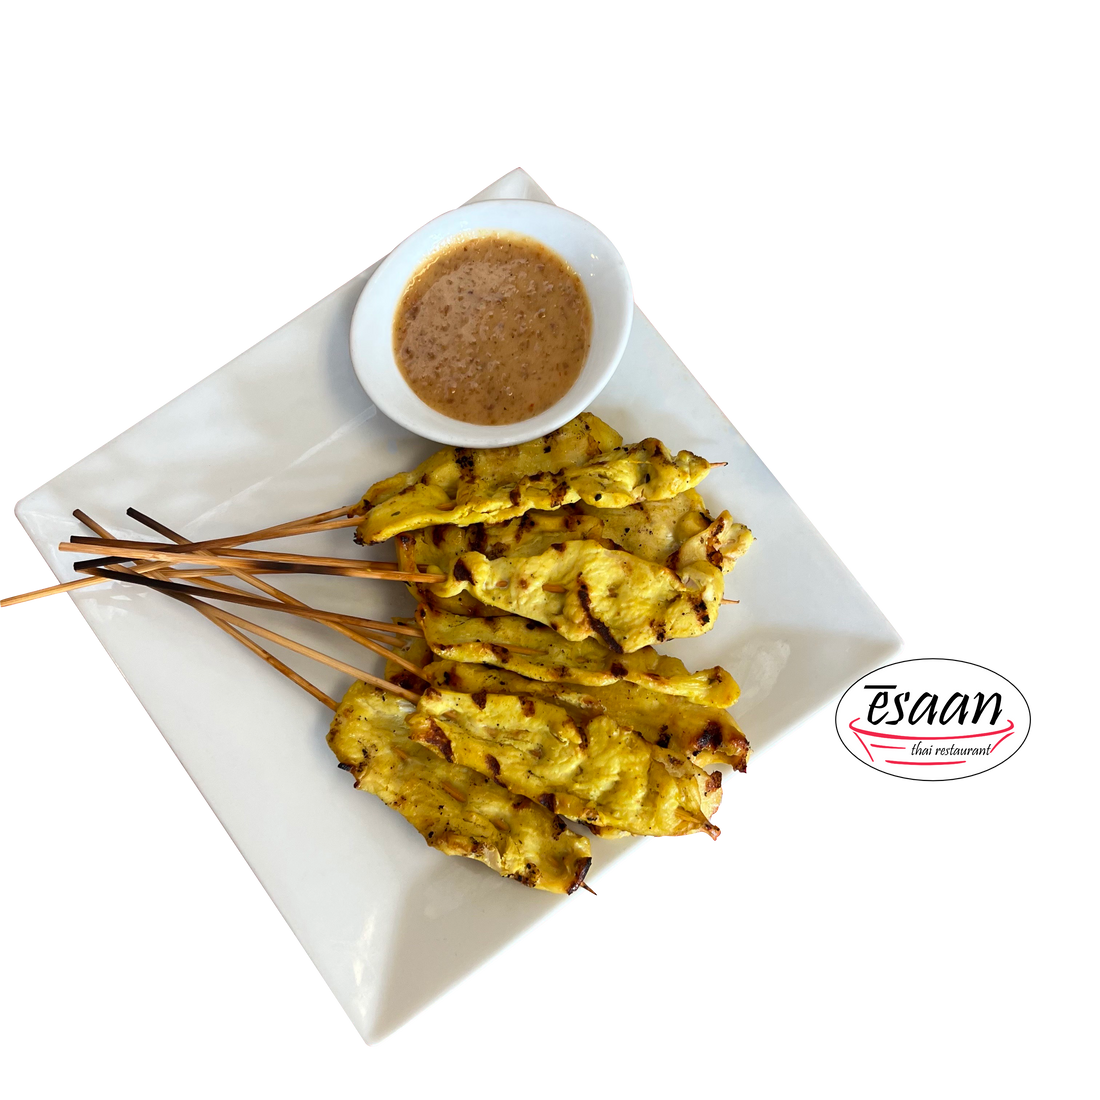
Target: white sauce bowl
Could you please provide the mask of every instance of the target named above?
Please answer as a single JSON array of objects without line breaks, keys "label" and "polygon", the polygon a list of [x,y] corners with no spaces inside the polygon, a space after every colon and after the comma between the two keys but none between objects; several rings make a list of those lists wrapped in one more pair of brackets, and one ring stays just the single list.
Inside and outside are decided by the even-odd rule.
[{"label": "white sauce bowl", "polygon": [[[470,447],[498,447],[527,441],[553,431],[587,408],[609,381],[625,349],[634,315],[631,282],[619,252],[598,229],[580,217],[555,205],[529,200],[490,200],[467,205],[438,217],[407,238],[382,261],[362,291],[351,320],[350,351],[357,377],[375,404],[393,420],[417,434],[442,443]],[[480,230],[513,232],[530,237],[555,251],[580,276],[593,311],[590,349],[578,379],[561,399],[545,411],[523,421],[502,425],[476,425],[453,419],[430,407],[413,392],[402,374],[393,354],[394,315],[408,281],[429,257],[458,235]]]}]

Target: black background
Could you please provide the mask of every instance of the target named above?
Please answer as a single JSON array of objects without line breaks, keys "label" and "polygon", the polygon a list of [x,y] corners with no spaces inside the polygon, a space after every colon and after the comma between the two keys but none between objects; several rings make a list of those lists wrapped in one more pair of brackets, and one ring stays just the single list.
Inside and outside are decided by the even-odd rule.
[{"label": "black background", "polygon": [[[988,336],[998,319],[985,291],[985,229],[911,181],[788,162],[789,171],[720,172],[705,161],[623,155],[558,166],[550,155],[528,164],[556,198],[602,223],[629,256],[640,302],[716,394],[909,639],[909,655],[975,662],[1007,676],[1042,715],[1030,643],[1035,497],[1023,484],[1022,410]],[[584,900],[388,1047],[393,1054],[507,1027],[518,1012],[538,1028],[582,1019],[605,1041],[638,1044],[640,1027],[666,1021],[713,1034],[730,1055],[779,1026],[834,1027],[838,992],[882,1004],[901,966],[909,983],[933,982],[934,938],[964,926],[972,936],[1019,905],[1025,879],[1020,844],[1034,826],[1031,791],[1043,725],[1005,766],[968,780],[930,784],[887,777],[861,764],[841,746],[829,713],[729,789],[723,843],[657,844],[607,883],[599,900]],[[9,861],[16,943],[32,964],[21,998],[70,996],[86,1028],[123,1026],[133,1043],[161,1037],[198,1053],[304,1050],[333,1059],[361,1048],[326,991],[66,600],[10,611],[0,622],[9,649]],[[426,216],[461,199],[512,163],[492,161],[429,176],[416,164],[378,166],[349,152],[349,163],[299,165],[289,182],[276,167],[123,163],[127,171],[43,198],[26,189],[28,239],[17,252],[27,278],[8,319],[23,350],[9,360],[4,389],[7,499],[15,498],[353,273]],[[47,582],[42,566],[13,523],[2,553],[7,592]],[[122,999],[121,1021],[96,1022],[95,1003],[107,992]]]}]

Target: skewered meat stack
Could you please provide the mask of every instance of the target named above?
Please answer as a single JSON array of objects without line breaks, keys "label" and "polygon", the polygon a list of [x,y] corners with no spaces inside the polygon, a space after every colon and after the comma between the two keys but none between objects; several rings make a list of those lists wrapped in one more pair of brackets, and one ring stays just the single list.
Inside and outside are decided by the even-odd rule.
[{"label": "skewered meat stack", "polygon": [[[721,762],[744,771],[749,751],[746,739],[726,710],[737,699],[738,687],[721,668],[692,674],[678,660],[658,654],[652,644],[703,633],[713,626],[722,598],[724,575],[751,544],[752,534],[727,513],[712,519],[695,488],[713,465],[685,450],[674,456],[656,439],[624,448],[621,437],[592,414],[584,414],[542,440],[498,450],[441,449],[414,470],[379,482],[362,498],[356,540],[370,545],[395,536],[399,571],[432,576],[432,582],[409,582],[424,640],[405,647],[420,673],[389,664],[386,677],[422,694],[416,712],[405,721],[417,743],[603,835],[673,835],[718,830],[709,822],[720,796],[721,772],[703,769]],[[344,724],[338,711],[331,737],[338,739]]]},{"label": "skewered meat stack", "polygon": [[[149,585],[190,604],[336,712],[327,739],[343,770],[405,818],[439,851],[471,857],[527,885],[561,894],[581,887],[591,862],[590,843],[562,819],[581,823],[598,836],[719,834],[711,819],[721,796],[720,763],[744,772],[750,746],[727,710],[739,696],[736,682],[720,667],[694,673],[652,645],[711,630],[723,601],[724,576],[751,544],[752,534],[725,512],[712,519],[695,488],[714,465],[684,450],[674,456],[654,438],[625,448],[621,436],[589,412],[545,437],[519,446],[489,450],[441,449],[415,469],[374,484],[357,506],[239,537],[195,543],[132,509],[130,514],[171,540],[164,544],[121,541],[78,512],[99,538],[77,538],[61,547],[110,555],[76,564],[94,576],[54,590],[118,578]],[[418,603],[414,617],[386,624],[308,608],[257,575],[289,571],[321,572],[404,581]],[[266,607],[322,622],[388,659],[383,680],[206,603],[208,599]],[[240,549],[247,541],[355,524],[361,545],[396,539],[396,563],[312,557]],[[248,637],[260,636],[351,673],[357,680],[338,704]],[[271,599],[245,594],[220,578],[241,579]]]}]

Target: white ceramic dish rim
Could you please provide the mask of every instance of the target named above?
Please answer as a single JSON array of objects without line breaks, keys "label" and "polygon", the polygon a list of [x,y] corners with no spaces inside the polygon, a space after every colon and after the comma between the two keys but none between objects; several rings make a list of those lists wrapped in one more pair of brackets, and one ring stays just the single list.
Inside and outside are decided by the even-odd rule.
[{"label": "white ceramic dish rim", "polygon": [[[625,263],[615,246],[598,228],[572,212],[540,201],[520,199],[485,200],[448,212],[427,223],[403,241],[383,260],[361,294],[353,315],[349,339],[352,362],[358,379],[377,406],[391,419],[422,436],[445,444],[473,447],[508,446],[551,432],[590,406],[617,369],[628,341],[633,318],[633,293]],[[426,405],[408,386],[392,354],[392,325],[397,303],[409,279],[432,254],[463,234],[494,230],[525,235],[541,242],[563,257],[581,278],[593,310],[593,329],[589,355],[577,381],[559,401],[535,417],[508,425],[477,425],[455,420]]]}]

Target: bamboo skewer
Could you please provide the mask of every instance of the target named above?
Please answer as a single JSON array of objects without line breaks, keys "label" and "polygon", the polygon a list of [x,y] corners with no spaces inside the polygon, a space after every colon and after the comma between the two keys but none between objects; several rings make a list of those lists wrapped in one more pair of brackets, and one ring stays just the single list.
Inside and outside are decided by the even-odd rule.
[{"label": "bamboo skewer", "polygon": [[[386,647],[359,632],[339,623],[325,622],[327,626],[388,660],[392,660],[418,676],[423,670],[399,653]],[[238,573],[231,564],[227,569],[242,580],[284,604],[313,611],[303,602],[264,581],[242,572]],[[131,507],[126,514],[177,543],[187,543],[185,537]],[[213,558],[213,554],[205,553],[207,557]]]},{"label": "bamboo skewer", "polygon": [[[362,516],[347,516],[353,506],[319,514],[320,517],[340,516],[344,518],[330,519],[315,517],[282,524],[239,535],[201,541],[187,544],[189,550],[208,550],[234,547],[252,542],[336,529],[358,525],[362,520]],[[162,549],[171,549],[170,544],[155,544]]]},{"label": "bamboo skewer", "polygon": [[[195,601],[196,608],[204,614],[217,626],[247,648],[331,710],[335,711],[337,706],[334,700],[295,671],[226,621],[219,609],[198,607],[199,601]],[[73,513],[75,517],[96,533],[107,538],[111,537],[109,532],[81,510],[77,509]],[[130,573],[134,572],[126,567],[119,567],[119,572]]]},{"label": "bamboo skewer", "polygon": [[51,595],[67,592],[104,583],[111,578],[95,576],[66,582],[0,599],[0,608],[12,606]]},{"label": "bamboo skewer", "polygon": [[[236,556],[233,560],[253,561],[265,564],[315,567],[321,569],[340,569],[341,575],[401,581],[408,583],[432,583],[446,579],[443,575],[412,573],[386,568],[371,568],[372,563],[366,560],[304,555],[281,554],[259,551],[248,551]],[[106,559],[90,559],[77,563],[76,568],[106,565],[135,560],[159,561],[169,563],[210,564],[209,555],[195,548],[200,544],[189,544],[177,548],[159,549],[158,544],[117,546],[112,539],[95,542],[61,542],[58,549],[68,552],[93,552],[108,555]],[[217,564],[225,567],[225,560],[215,557]]]},{"label": "bamboo skewer", "polygon": [[[92,576],[56,584],[40,589],[0,599],[0,608],[11,606],[49,596],[103,584],[114,578],[102,576]],[[175,579],[191,579],[226,573],[219,565],[206,568],[187,568],[167,571]],[[247,564],[237,567],[252,574],[271,574],[285,571],[264,568],[254,569]],[[161,573],[163,563],[149,563],[138,567],[139,572]],[[111,570],[122,567],[112,565]]]},{"label": "bamboo skewer", "polygon": [[[410,634],[419,638],[421,632],[413,628],[383,623],[360,617],[302,607],[297,607],[272,600],[250,596],[235,589],[218,590],[215,596],[212,591],[153,578],[135,571],[125,577],[129,582],[155,588],[162,591],[192,597],[204,597],[241,604],[266,610],[278,611],[321,622],[335,623],[388,633]],[[92,566],[85,566],[86,570],[98,576],[119,580],[107,570]]]},{"label": "bamboo skewer", "polygon": [[[348,637],[356,641],[367,636],[381,634],[384,630],[389,634],[412,634],[416,637],[422,637],[419,630],[411,627],[388,626],[382,622],[368,630],[364,627],[357,629],[330,622],[326,619],[319,619],[323,624],[341,632],[348,631]],[[213,592],[227,592],[231,595],[240,595],[241,590],[214,580],[210,577],[195,582]],[[175,580],[177,576],[189,570],[181,570],[163,569],[152,574],[155,580],[160,581]],[[291,597],[287,596],[285,603],[295,603],[299,606],[314,610],[308,605],[295,600]],[[378,641],[394,641],[392,637],[374,639]],[[273,592],[279,592],[278,588],[273,588]],[[391,651],[386,650],[387,658]]]},{"label": "bamboo skewer", "polygon": [[189,544],[196,548],[211,549],[232,546],[286,536],[295,533],[308,533],[356,525],[362,522],[362,516],[349,515],[357,505],[352,505],[331,510],[308,517],[286,522],[243,534],[204,541],[200,543]]},{"label": "bamboo skewer", "polygon": [[[191,551],[206,550],[215,550],[238,546],[243,542],[259,542],[265,539],[274,539],[295,535],[303,535],[315,531],[328,531],[361,524],[363,517],[347,515],[356,505],[343,508],[335,508],[304,519],[299,519],[239,535],[231,535],[226,538],[208,539],[203,542],[186,542],[186,548]],[[166,543],[156,543],[157,549],[168,550],[173,548]],[[127,515],[133,515],[135,509],[127,508]],[[341,519],[332,519],[331,516],[341,516]]]},{"label": "bamboo skewer", "polygon": [[723,598],[721,601],[722,604],[727,605],[732,605],[739,604],[740,600],[735,600]]},{"label": "bamboo skewer", "polygon": [[309,526],[324,522],[341,517],[347,517],[357,505],[341,507],[293,521],[289,521],[285,526]]},{"label": "bamboo skewer", "polygon": [[[99,576],[92,576],[59,583],[39,589],[0,599],[0,608],[12,606],[42,598],[103,584],[114,578]],[[189,579],[208,576],[213,573],[225,572],[220,565],[206,568],[193,568],[174,570],[173,576],[182,579]],[[160,572],[160,563],[146,563],[136,568],[141,572]],[[257,569],[253,564],[246,564],[239,567],[249,572],[264,573],[278,571],[261,568]]]},{"label": "bamboo skewer", "polygon": [[[254,560],[237,563],[220,562],[205,558],[210,563],[209,568],[180,569],[173,572],[173,577],[190,579],[208,576],[212,573],[228,572],[234,575],[304,571],[308,567],[273,561],[268,569]],[[335,526],[351,526],[351,517],[346,517],[349,507],[322,512],[317,516],[251,534],[276,538],[276,532],[295,533],[299,528],[311,530],[328,529]],[[113,578],[97,575],[50,586],[0,600],[0,607],[6,607],[48,596],[102,584]],[[161,572],[163,567],[158,559],[147,559],[135,568],[141,573]],[[94,522],[86,524],[96,532],[100,540],[107,540],[114,544],[124,544],[124,540],[114,540],[104,528]],[[117,572],[122,563],[134,558],[115,558],[96,563]],[[396,563],[379,563],[370,570],[363,572],[363,576],[375,576],[375,571],[393,571]],[[229,539],[210,540],[219,543],[230,543],[247,536],[235,536]],[[87,522],[86,514],[77,509],[74,513],[81,522]],[[95,540],[87,540],[77,536],[82,545],[99,545]],[[345,516],[342,521],[329,523],[333,516]],[[391,629],[386,628],[386,633],[405,633]],[[189,550],[195,546],[184,541]],[[223,590],[234,591],[226,586],[221,586]],[[78,567],[86,563],[77,563]]]},{"label": "bamboo skewer", "polygon": [[[244,646],[333,712],[338,710],[337,702],[246,635],[253,634],[341,671],[375,687],[403,698],[415,705],[421,700],[419,695],[400,686],[379,678],[221,609],[212,607],[203,601],[176,591],[165,591],[169,596],[192,607],[229,636]],[[301,601],[255,578],[230,568],[229,572],[262,591],[266,590],[277,599],[309,610]],[[184,587],[143,575],[125,565],[115,565],[115,571],[129,578],[164,590]],[[181,544],[184,537],[138,513],[134,517]],[[73,514],[102,537],[109,538],[109,533],[84,513],[78,511]],[[444,780],[441,785],[453,798],[465,803],[465,796]],[[205,579],[205,584],[229,591],[234,591],[219,582]],[[403,751],[395,747],[394,752],[403,759],[408,759]],[[581,881],[582,886],[595,897],[595,891]],[[496,823],[498,828],[508,831],[507,824]],[[419,672],[418,667],[409,665],[413,672]],[[156,571],[159,576],[167,570]],[[384,654],[390,652],[379,647]]]},{"label": "bamboo skewer", "polygon": [[331,710],[335,712],[338,704],[329,696],[262,647],[252,639],[227,622],[221,621],[217,614],[207,616],[214,624],[254,653]]},{"label": "bamboo skewer", "polygon": [[[383,634],[393,634],[422,638],[424,633],[416,628],[318,610],[252,576],[240,576],[243,580],[274,596],[278,603],[249,596],[217,581],[206,582],[209,590],[230,601],[268,610],[276,610],[316,620],[350,638],[388,660],[392,660],[415,675],[419,675],[423,670],[396,650],[388,648],[350,628],[351,624]],[[155,587],[166,594],[195,597],[202,594],[198,589],[159,579],[155,576],[139,574],[120,565],[115,571],[130,574],[131,581]],[[182,535],[131,508],[127,513],[168,538],[185,539]],[[110,540],[109,533],[77,508],[74,516],[104,538]],[[522,646],[504,646],[510,650],[539,657],[543,650]],[[112,580],[101,574],[107,570],[98,573],[94,580]],[[222,615],[230,614],[219,609]]]},{"label": "bamboo skewer", "polygon": [[[253,574],[298,574],[334,576],[367,579],[385,579],[408,583],[416,583],[398,574],[385,562],[383,570],[374,569],[372,562],[363,561],[364,568],[355,567],[351,568],[288,562],[270,561],[261,564],[254,561],[237,561],[237,567]],[[151,555],[147,558],[144,554],[138,558],[115,556],[87,559],[73,564],[76,569],[89,566],[108,567],[134,560],[144,561],[155,561]],[[164,567],[170,563],[158,559],[156,568]],[[224,560],[219,557],[218,571],[224,571]],[[440,575],[428,583],[444,578]]]},{"label": "bamboo skewer", "polygon": [[[264,561],[276,564],[293,562],[302,556],[312,565],[328,560],[341,563],[340,568],[348,566],[369,568],[373,570],[399,571],[397,562],[377,561],[370,559],[325,559],[310,555],[301,555],[242,549],[229,547],[212,550],[196,550],[196,545],[187,540],[175,545],[128,539],[104,539],[78,535],[71,537],[68,543],[70,549],[75,548],[88,552],[108,545],[120,560],[125,560],[120,556],[129,550],[167,552],[175,555],[186,554],[203,554],[223,564],[228,558],[241,559],[242,566],[259,561]],[[144,515],[131,507],[126,513],[136,519]]]},{"label": "bamboo skewer", "polygon": [[[216,609],[208,609],[215,612],[231,624],[246,632],[259,636],[300,654],[311,658],[378,688],[400,696],[414,703],[419,701],[419,695],[370,674],[351,665],[260,626],[224,610]],[[196,605],[201,605],[202,601],[186,597]]]},{"label": "bamboo skewer", "polygon": [[[219,608],[211,607],[202,600],[181,593],[167,592],[196,610],[232,635],[327,706],[335,711],[337,705],[332,699],[261,647],[240,635],[240,630],[256,634],[291,650],[312,658],[386,690],[390,690],[415,702],[420,698],[416,694],[380,679],[292,640]],[[159,582],[150,577],[141,577],[141,581],[161,589],[182,587]],[[76,516],[99,534],[105,530],[83,513]],[[137,580],[137,575],[127,570],[130,580]]]}]

